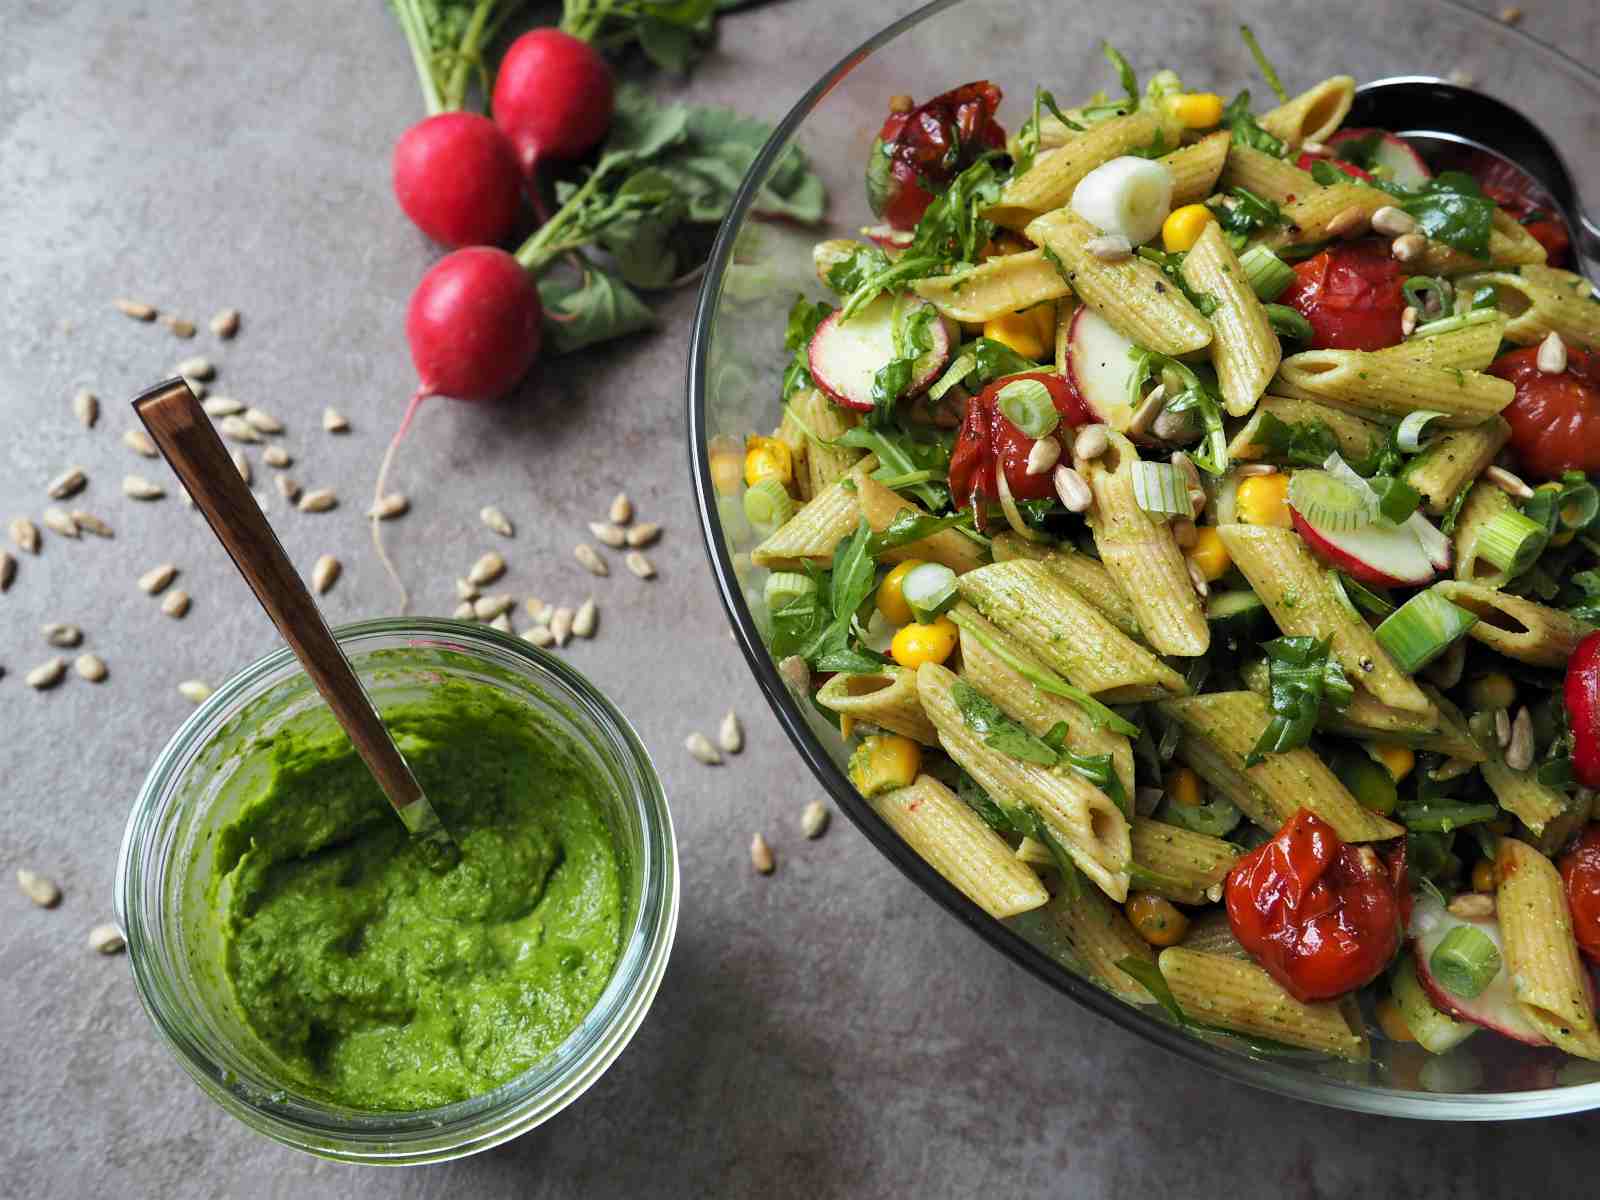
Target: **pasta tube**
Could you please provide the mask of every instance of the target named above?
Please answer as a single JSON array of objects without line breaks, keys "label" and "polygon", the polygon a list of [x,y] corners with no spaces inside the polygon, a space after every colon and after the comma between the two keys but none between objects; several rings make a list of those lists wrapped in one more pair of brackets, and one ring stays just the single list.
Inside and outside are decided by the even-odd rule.
[{"label": "pasta tube", "polygon": [[1092,605],[1128,636],[1141,639],[1141,632],[1133,608],[1117,581],[1099,560],[1064,545],[1049,547],[1024,539],[1012,533],[996,536],[991,546],[994,562],[1004,562],[1019,558],[1038,561]]},{"label": "pasta tube", "polygon": [[1327,427],[1332,434],[1343,457],[1357,463],[1364,462],[1381,447],[1387,436],[1383,426],[1343,410],[1313,401],[1268,395],[1263,397],[1249,420],[1235,435],[1228,447],[1230,459],[1250,460],[1268,457],[1267,447],[1256,440],[1264,417],[1268,414],[1288,425],[1319,423]]},{"label": "pasta tube", "polygon": [[809,441],[805,455],[806,498],[815,497],[847,474],[863,456],[863,451],[854,448],[832,445],[832,441],[857,424],[858,420],[854,413],[833,403],[817,389],[805,389],[792,396],[787,405],[821,441]]},{"label": "pasta tube", "polygon": [[1198,905],[1220,900],[1222,883],[1240,853],[1237,847],[1222,839],[1140,816],[1132,824],[1131,841],[1134,862],[1161,878],[1141,886],[1147,890],[1179,903]]},{"label": "pasta tube", "polygon": [[1167,166],[1173,177],[1172,203],[1174,208],[1203,201],[1214,192],[1232,141],[1232,135],[1227,130],[1219,130],[1202,138],[1198,141],[1161,157],[1157,160]]},{"label": "pasta tube", "polygon": [[1482,269],[1486,266],[1494,268],[1516,268],[1545,265],[1547,253],[1541,243],[1512,216],[1497,207],[1493,215],[1488,245],[1488,260],[1479,259],[1440,242],[1429,241],[1426,253],[1414,266],[1419,273],[1449,276]]},{"label": "pasta tube", "polygon": [[1237,417],[1250,413],[1275,374],[1282,356],[1281,344],[1236,255],[1229,246],[1219,224],[1210,221],[1184,259],[1181,273],[1192,290],[1213,296],[1218,304],[1210,318],[1213,329],[1211,357],[1227,414]]},{"label": "pasta tube", "polygon": [[[885,550],[879,557],[882,561],[897,562],[913,559],[937,562],[949,567],[958,574],[974,569],[983,563],[979,545],[953,529],[945,529],[918,540]],[[857,477],[855,483],[858,509],[874,532],[883,532],[899,513],[910,510],[921,512],[921,508],[864,474]]]},{"label": "pasta tube", "polygon": [[1079,181],[1093,169],[1110,160],[1152,145],[1158,136],[1175,137],[1176,130],[1156,114],[1142,110],[1101,122],[1055,148],[1039,154],[1029,170],[1007,182],[997,203],[983,214],[1000,226],[1022,231],[1034,218],[1067,205]]},{"label": "pasta tube", "polygon": [[869,455],[857,463],[847,475],[826,486],[751,552],[752,562],[757,566],[773,569],[795,569],[806,560],[823,566],[830,562],[837,546],[858,527],[860,512],[856,483],[877,466],[876,456]]},{"label": "pasta tube", "polygon": [[1263,198],[1281,204],[1291,203],[1317,189],[1318,185],[1311,174],[1284,160],[1235,141],[1228,150],[1223,170],[1218,182],[1219,190],[1245,189]]},{"label": "pasta tube", "polygon": [[1510,405],[1516,390],[1510,382],[1482,373],[1437,367],[1413,361],[1389,359],[1373,353],[1349,350],[1312,350],[1292,356],[1282,361],[1273,391],[1314,400],[1368,416],[1393,421],[1412,411],[1428,410],[1446,413],[1439,423],[1452,428],[1476,426]]},{"label": "pasta tube", "polygon": [[1444,369],[1485,370],[1497,356],[1506,325],[1503,318],[1498,320],[1480,320],[1449,332],[1409,338],[1398,345],[1373,352],[1375,356],[1387,360],[1410,361]]},{"label": "pasta tube", "polygon": [[[931,746],[938,744],[936,731],[924,713],[917,690],[915,671],[887,664],[880,672],[869,674],[842,673],[834,675],[816,693],[817,702],[850,722],[865,722]],[[850,731],[841,729],[845,737]]]},{"label": "pasta tube", "polygon": [[911,286],[916,293],[933,304],[946,318],[969,323],[979,323],[1047,301],[1068,296],[1072,291],[1040,249],[1001,255],[956,273],[917,280]]},{"label": "pasta tube", "polygon": [[1478,584],[1448,580],[1433,585],[1442,596],[1478,616],[1480,620],[1468,631],[1470,636],[1507,657],[1539,667],[1562,668],[1592,627],[1559,610]]},{"label": "pasta tube", "polygon": [[1352,106],[1356,81],[1348,75],[1338,75],[1325,80],[1262,115],[1258,122],[1263,129],[1287,143],[1292,151],[1307,141],[1323,141],[1339,128]]},{"label": "pasta tube", "polygon": [[1119,908],[1097,890],[1083,889],[1077,897],[1063,890],[1042,907],[1017,919],[1011,924],[1052,956],[1077,966],[1082,974],[1125,1001],[1138,1005],[1153,1002],[1146,990],[1116,964],[1130,957],[1155,965],[1155,952],[1138,934]]},{"label": "pasta tube", "polygon": [[1475,482],[1458,513],[1453,535],[1454,574],[1456,579],[1497,589],[1509,580],[1509,573],[1478,555],[1479,544],[1483,531],[1496,516],[1514,508],[1509,496],[1500,488],[1486,481]]},{"label": "pasta tube", "polygon": [[1446,431],[1406,465],[1403,476],[1406,482],[1421,493],[1428,513],[1436,515],[1446,513],[1460,491],[1471,484],[1492,461],[1510,437],[1510,425],[1501,417],[1495,416],[1477,426]]},{"label": "pasta tube", "polygon": [[1592,285],[1579,274],[1531,263],[1515,271],[1499,271],[1465,276],[1457,282],[1460,288],[1470,290],[1486,285],[1494,288],[1499,308],[1509,319],[1504,331],[1506,339],[1521,345],[1536,345],[1551,332],[1559,334],[1566,342],[1590,350],[1600,349],[1600,306],[1590,298],[1595,294]]},{"label": "pasta tube", "polygon": [[1505,965],[1523,1015],[1553,1043],[1566,1052],[1589,1059],[1600,1059],[1600,1040],[1585,970],[1579,957],[1565,892],[1557,867],[1535,849],[1509,836],[1498,841],[1496,908],[1504,948]]}]

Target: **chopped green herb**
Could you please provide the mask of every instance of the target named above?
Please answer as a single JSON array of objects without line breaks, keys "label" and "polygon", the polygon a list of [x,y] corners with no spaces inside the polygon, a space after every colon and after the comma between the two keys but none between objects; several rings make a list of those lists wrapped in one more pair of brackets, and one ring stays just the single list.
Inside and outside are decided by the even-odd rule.
[{"label": "chopped green herb", "polygon": [[1319,639],[1301,636],[1279,638],[1262,645],[1268,659],[1270,684],[1269,703],[1272,717],[1245,760],[1246,767],[1261,762],[1268,753],[1278,754],[1307,745],[1324,701],[1336,709],[1346,706],[1354,692],[1337,661],[1330,654],[1331,638]]}]

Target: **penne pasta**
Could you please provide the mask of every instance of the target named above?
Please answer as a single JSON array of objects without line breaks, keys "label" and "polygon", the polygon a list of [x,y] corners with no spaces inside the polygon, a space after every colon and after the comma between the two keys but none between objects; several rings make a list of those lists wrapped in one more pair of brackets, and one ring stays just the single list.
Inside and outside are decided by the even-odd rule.
[{"label": "penne pasta", "polygon": [[996,537],[990,548],[996,563],[1019,559],[1037,561],[1074,590],[1128,636],[1142,640],[1140,628],[1132,606],[1116,580],[1101,561],[1065,545],[1051,547],[1028,541],[1011,532]]},{"label": "penne pasta", "polygon": [[1069,202],[1079,181],[1093,169],[1110,160],[1154,144],[1158,136],[1168,139],[1168,145],[1176,141],[1177,130],[1168,121],[1148,111],[1139,111],[1100,122],[1053,149],[1040,153],[1028,171],[1008,181],[997,203],[984,212],[984,217],[1006,228],[1021,231],[1038,216],[1061,208]]},{"label": "penne pasta", "polygon": [[1263,397],[1248,421],[1237,431],[1228,447],[1230,459],[1253,460],[1273,457],[1257,439],[1264,417],[1269,415],[1289,425],[1322,424],[1332,433],[1342,457],[1354,463],[1364,462],[1381,448],[1388,434],[1382,425],[1337,408],[1309,400],[1268,395]]},{"label": "penne pasta", "polygon": [[791,407],[786,404],[781,422],[771,435],[777,440],[783,442],[790,452],[793,475],[792,493],[802,504],[812,497],[807,460],[810,441]]},{"label": "penne pasta", "polygon": [[1559,610],[1479,584],[1448,580],[1433,585],[1447,599],[1478,616],[1480,620],[1469,630],[1469,636],[1509,658],[1539,667],[1562,668],[1592,627]]},{"label": "penne pasta", "polygon": [[1439,411],[1447,414],[1439,420],[1444,427],[1470,427],[1500,413],[1514,399],[1515,387],[1509,382],[1483,373],[1431,366],[1420,362],[1384,358],[1372,353],[1350,350],[1311,350],[1284,359],[1273,387],[1274,392],[1318,401],[1376,419],[1394,421],[1415,410]]},{"label": "penne pasta", "polygon": [[877,466],[876,456],[869,456],[858,461],[848,474],[825,487],[785,523],[751,552],[752,562],[757,566],[773,569],[795,569],[807,561],[823,566],[830,562],[837,545],[857,529],[860,513],[856,484]]},{"label": "penne pasta", "polygon": [[1225,909],[1218,908],[1209,910],[1193,919],[1180,945],[1185,949],[1200,953],[1215,954],[1249,961],[1251,957],[1234,935]]},{"label": "penne pasta", "polygon": [[1227,130],[1219,130],[1202,138],[1194,143],[1162,156],[1157,160],[1167,166],[1173,177],[1172,204],[1174,208],[1203,201],[1215,191],[1232,142],[1232,135]]},{"label": "penne pasta", "polygon": [[1496,906],[1506,965],[1521,1012],[1535,1027],[1561,1049],[1584,1058],[1600,1059],[1600,1042],[1588,977],[1579,955],[1565,892],[1557,868],[1534,848],[1508,836],[1498,840]]},{"label": "penne pasta", "polygon": [[1228,150],[1218,185],[1219,190],[1245,189],[1262,198],[1282,205],[1292,203],[1316,190],[1318,186],[1311,174],[1282,159],[1234,141]]},{"label": "penne pasta", "polygon": [[1131,834],[1133,861],[1159,878],[1142,885],[1145,890],[1180,903],[1195,905],[1221,900],[1222,884],[1241,851],[1225,840],[1141,816],[1132,823]]},{"label": "penne pasta", "polygon": [[1219,224],[1210,221],[1183,261],[1183,278],[1194,291],[1211,295],[1218,305],[1209,318],[1214,329],[1210,352],[1225,410],[1234,417],[1247,415],[1255,406],[1277,369],[1282,356],[1282,346],[1236,255],[1229,246]]},{"label": "penne pasta", "polygon": [[1549,823],[1561,815],[1566,807],[1567,798],[1564,794],[1539,784],[1533,772],[1514,770],[1506,765],[1502,755],[1496,754],[1480,764],[1481,773],[1493,792],[1500,807],[1518,818],[1535,836],[1543,833]]},{"label": "penne pasta", "polygon": [[1437,516],[1447,512],[1460,492],[1471,484],[1493,460],[1509,439],[1511,431],[1509,424],[1498,415],[1476,426],[1446,431],[1431,442],[1422,453],[1409,460],[1401,477],[1421,494],[1428,512]]},{"label": "penne pasta", "polygon": [[1355,182],[1326,185],[1313,184],[1312,188],[1299,194],[1297,198],[1282,205],[1283,225],[1264,234],[1262,243],[1276,249],[1295,244],[1316,243],[1335,239],[1339,235],[1331,228],[1357,214],[1362,222],[1367,222],[1378,209],[1393,205],[1394,199],[1380,190]]},{"label": "penne pasta", "polygon": [[1372,352],[1381,359],[1408,361],[1445,369],[1485,370],[1497,356],[1506,326],[1505,319],[1476,320],[1462,328],[1432,335],[1412,337],[1395,346]]},{"label": "penne pasta", "polygon": [[1306,141],[1322,142],[1339,128],[1351,108],[1355,92],[1355,80],[1347,75],[1338,75],[1325,80],[1259,117],[1259,123],[1263,129],[1287,143],[1291,151],[1297,150]]},{"label": "penne pasta", "polygon": [[[916,541],[884,550],[880,556],[883,561],[899,562],[911,559],[938,562],[949,567],[958,574],[974,569],[982,564],[981,547],[954,529],[945,529]],[[868,475],[862,474],[855,478],[856,496],[859,514],[865,518],[874,532],[883,532],[901,511],[922,511],[918,506],[882,485]]]},{"label": "penne pasta", "polygon": [[848,738],[852,732],[843,724],[867,723],[931,746],[939,744],[936,731],[924,713],[917,690],[915,671],[898,666],[886,665],[879,673],[843,673],[835,675],[816,692],[817,703],[841,716],[841,733]]},{"label": "penne pasta", "polygon": [[1117,964],[1131,957],[1155,966],[1155,952],[1136,932],[1119,907],[1109,901],[1099,890],[1082,888],[1076,897],[1063,890],[1045,905],[1014,920],[1011,925],[1054,957],[1074,964],[1095,983],[1131,1004],[1149,1004],[1153,997]]},{"label": "penne pasta", "polygon": [[807,388],[792,396],[787,406],[821,442],[809,439],[805,454],[806,498],[813,498],[850,472],[851,468],[862,459],[864,452],[854,448],[835,445],[831,442],[859,423],[856,414],[833,403],[817,389]]},{"label": "penne pasta", "polygon": [[1580,275],[1535,263],[1513,271],[1498,271],[1466,276],[1457,281],[1459,288],[1470,291],[1483,286],[1494,287],[1499,310],[1506,315],[1505,339],[1521,345],[1536,345],[1553,331],[1570,344],[1589,350],[1600,350],[1600,303],[1596,303],[1593,285]]},{"label": "penne pasta", "polygon": [[1479,555],[1479,542],[1483,531],[1496,516],[1515,507],[1506,492],[1489,482],[1481,480],[1473,484],[1458,513],[1452,537],[1453,542],[1454,574],[1456,579],[1490,588],[1499,588],[1509,581],[1509,573]]},{"label": "penne pasta", "polygon": [[1035,304],[1069,296],[1072,291],[1040,249],[997,256],[960,272],[915,281],[912,287],[917,294],[934,304],[945,317],[962,322],[979,323],[1030,307]]}]

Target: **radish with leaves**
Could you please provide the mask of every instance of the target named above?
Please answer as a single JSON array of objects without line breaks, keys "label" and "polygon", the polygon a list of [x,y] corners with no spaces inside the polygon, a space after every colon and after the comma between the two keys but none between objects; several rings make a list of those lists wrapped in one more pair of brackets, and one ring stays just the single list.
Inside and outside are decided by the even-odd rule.
[{"label": "radish with leaves", "polygon": [[555,28],[541,28],[522,35],[509,47],[500,64],[491,106],[495,122],[511,141],[530,186],[534,186],[537,167],[545,159],[568,160],[580,157],[598,145],[610,126],[614,105],[614,84],[609,67],[592,46]]}]

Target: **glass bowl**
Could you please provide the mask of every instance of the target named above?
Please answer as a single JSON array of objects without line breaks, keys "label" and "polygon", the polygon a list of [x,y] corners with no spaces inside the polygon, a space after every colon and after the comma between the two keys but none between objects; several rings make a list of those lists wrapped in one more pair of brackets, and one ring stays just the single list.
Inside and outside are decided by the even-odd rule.
[{"label": "glass bowl", "polygon": [[[1244,86],[1269,96],[1238,33],[1239,23],[1251,25],[1292,92],[1341,72],[1362,81],[1390,76],[1464,73],[1541,125],[1594,193],[1600,143],[1591,115],[1600,109],[1600,76],[1515,30],[1446,0],[1386,6],[1382,20],[1352,20],[1352,9],[1315,0],[1237,0],[1222,9],[1172,0],[1110,6],[1078,0],[937,0],[878,33],[821,78],[789,112],[754,165],[716,242],[699,300],[689,371],[689,443],[693,478],[712,567],[742,648],[768,701],[810,770],[875,846],[942,907],[1040,979],[1131,1032],[1223,1074],[1286,1095],[1356,1110],[1435,1119],[1496,1120],[1600,1108],[1600,1066],[1552,1057],[1489,1035],[1469,1039],[1455,1054],[1426,1062],[1377,1040],[1371,1066],[1354,1067],[1314,1058],[1265,1058],[1179,1030],[1158,1009],[1126,1006],[1052,956],[1047,938],[1023,919],[992,921],[920,859],[861,800],[844,774],[845,748],[835,728],[786,690],[764,645],[763,571],[752,567],[748,553],[757,541],[736,497],[719,496],[710,471],[711,444],[776,426],[786,312],[798,293],[820,296],[809,250],[822,237],[851,236],[873,220],[865,200],[862,171],[891,94],[911,93],[920,99],[980,77],[999,83],[1008,97],[999,115],[1009,130],[1021,124],[1036,85],[1048,87],[1065,103],[1116,83],[1099,50],[1102,37],[1120,49],[1144,79],[1163,66],[1177,70],[1189,85],[1230,95]],[[831,221],[826,229],[798,230],[752,218],[751,201],[789,145],[801,146],[830,189]]]},{"label": "glass bowl", "polygon": [[236,1013],[220,971],[219,938],[204,895],[214,833],[247,794],[253,741],[289,723],[332,718],[287,648],[275,651],[237,673],[191,715],[160,754],[142,786],[126,829],[118,865],[115,905],[139,995],[159,1034],[204,1092],[249,1127],[289,1146],[324,1157],[359,1163],[409,1164],[447,1160],[492,1147],[547,1120],[582,1094],[620,1054],[644,1019],[663,976],[676,929],[679,897],[675,836],[664,794],[647,753],[622,714],[584,678],[557,658],[482,625],[408,618],[344,626],[335,632],[378,709],[424,696],[443,676],[489,687],[538,714],[609,782],[606,813],[623,875],[622,945],[611,979],[587,1016],[550,1055],[491,1091],[447,1106],[384,1114],[352,1109],[295,1093]]}]

